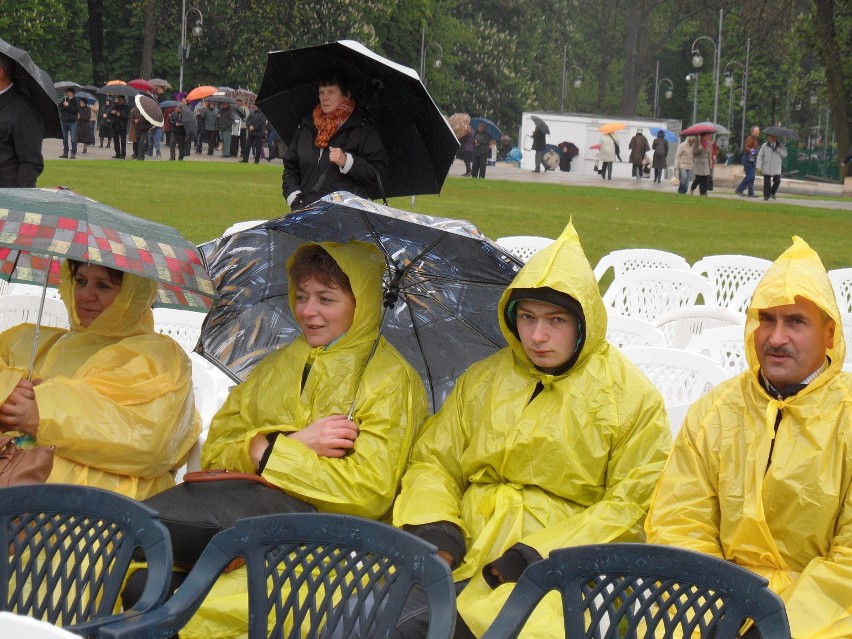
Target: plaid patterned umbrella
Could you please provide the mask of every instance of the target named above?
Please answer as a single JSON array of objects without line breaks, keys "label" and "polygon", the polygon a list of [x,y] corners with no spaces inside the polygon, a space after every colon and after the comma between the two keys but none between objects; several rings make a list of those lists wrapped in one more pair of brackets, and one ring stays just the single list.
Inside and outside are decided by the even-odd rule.
[{"label": "plaid patterned umbrella", "polygon": [[[59,261],[68,258],[112,268],[158,281],[159,289],[154,306],[207,310],[218,297],[197,249],[174,228],[142,219],[66,190],[20,189],[0,189],[0,278],[10,281],[43,284],[50,264],[49,286],[59,286]],[[50,257],[60,258],[51,263]]]}]

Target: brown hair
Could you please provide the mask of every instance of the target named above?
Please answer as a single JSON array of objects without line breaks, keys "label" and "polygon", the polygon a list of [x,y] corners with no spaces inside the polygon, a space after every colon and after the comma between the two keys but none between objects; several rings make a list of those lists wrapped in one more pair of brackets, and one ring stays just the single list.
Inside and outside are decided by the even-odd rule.
[{"label": "brown hair", "polygon": [[316,279],[324,285],[333,288],[339,288],[354,298],[354,294],[348,277],[338,264],[324,248],[316,244],[305,244],[298,248],[288,269],[288,274],[292,282],[298,285],[312,277]]},{"label": "brown hair", "polygon": [[[104,266],[104,265],[95,264],[95,266],[100,266],[106,270],[109,278],[112,283],[117,285],[121,285],[123,281],[123,271]],[[76,277],[78,269],[85,263],[72,259],[68,259],[69,267],[72,277]]]}]

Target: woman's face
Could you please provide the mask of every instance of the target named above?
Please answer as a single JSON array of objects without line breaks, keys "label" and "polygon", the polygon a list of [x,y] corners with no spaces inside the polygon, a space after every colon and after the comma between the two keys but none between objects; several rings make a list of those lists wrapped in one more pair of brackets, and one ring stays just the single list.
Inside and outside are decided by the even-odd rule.
[{"label": "woman's face", "polygon": [[313,347],[326,346],[347,332],[353,323],[356,304],[353,296],[339,287],[332,287],[321,282],[314,277],[310,277],[297,285],[295,300],[295,317],[308,344]]},{"label": "woman's face", "polygon": [[333,113],[349,96],[341,91],[340,87],[336,85],[319,86],[319,100],[322,111],[326,114]]},{"label": "woman's face", "polygon": [[81,264],[77,270],[74,280],[73,290],[75,307],[81,326],[87,328],[107,308],[114,302],[121,289],[121,284],[113,281],[107,269],[101,266],[86,264]]}]

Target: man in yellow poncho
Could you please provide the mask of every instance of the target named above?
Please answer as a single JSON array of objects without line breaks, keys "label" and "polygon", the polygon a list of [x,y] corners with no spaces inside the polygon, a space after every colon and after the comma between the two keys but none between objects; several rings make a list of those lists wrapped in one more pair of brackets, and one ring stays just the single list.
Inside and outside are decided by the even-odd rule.
[{"label": "man in yellow poncho", "polygon": [[[357,241],[345,244],[327,242],[303,245],[288,262],[290,306],[302,332],[294,341],[269,355],[232,392],[211,423],[210,433],[202,452],[202,467],[254,472],[322,512],[354,515],[376,520],[387,519],[415,437],[427,414],[425,390],[417,373],[391,344],[379,335],[382,310],[382,277],[385,266],[377,248]],[[246,636],[248,620],[245,570],[237,570],[219,578],[201,608],[180,633],[182,639],[232,639]],[[378,338],[377,348],[370,358],[371,348]],[[346,416],[355,402],[351,420]]]},{"label": "man in yellow poncho", "polygon": [[[607,316],[592,270],[583,253],[573,226],[569,224],[559,240],[530,259],[501,297],[497,316],[509,346],[469,368],[460,378],[442,410],[427,422],[414,448],[394,510],[394,523],[435,544],[452,568],[459,592],[457,637],[479,636],[490,625],[524,568],[560,547],[615,541],[643,541],[643,523],[650,498],[671,446],[671,435],[661,395],[626,358],[606,341]],[[528,622],[523,638],[559,637],[563,634],[558,597],[549,597]],[[409,600],[410,621],[400,625],[401,637],[425,637],[423,609]]]},{"label": "man in yellow poncho", "polygon": [[729,560],[768,578],[771,586],[785,601],[794,639],[835,639],[852,637],[852,375],[841,371],[846,348],[838,309],[828,276],[817,254],[802,240],[794,236],[792,245],[771,267],[755,289],[745,327],[745,349],[750,369],[709,392],[690,409],[661,479],[646,524],[649,542],[685,547]]},{"label": "man in yellow poncho", "polygon": [[54,466],[47,482],[76,484],[107,489],[141,500],[174,485],[173,471],[183,463],[199,434],[202,423],[194,406],[190,360],[175,341],[155,332],[151,305],[156,296],[157,282],[97,265],[67,261],[62,265],[60,295],[68,310],[70,329],[40,327],[32,383],[26,380],[34,337],[34,325],[26,324],[7,330],[0,337],[0,397],[6,398],[0,407],[0,430],[17,430],[33,437],[40,446],[55,446]]}]

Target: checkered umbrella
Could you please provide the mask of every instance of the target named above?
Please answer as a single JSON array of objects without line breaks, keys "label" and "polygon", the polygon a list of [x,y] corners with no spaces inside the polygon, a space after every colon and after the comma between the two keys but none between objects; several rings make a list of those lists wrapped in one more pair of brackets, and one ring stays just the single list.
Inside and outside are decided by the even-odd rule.
[{"label": "checkered umbrella", "polygon": [[0,189],[0,278],[10,281],[45,284],[45,274],[49,271],[47,285],[59,286],[59,260],[68,258],[100,265],[159,281],[158,297],[153,305],[205,311],[218,297],[197,249],[174,228],[139,218],[66,190],[18,189]]}]

